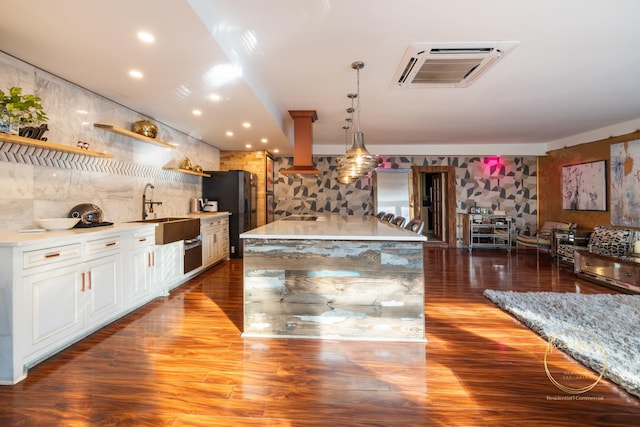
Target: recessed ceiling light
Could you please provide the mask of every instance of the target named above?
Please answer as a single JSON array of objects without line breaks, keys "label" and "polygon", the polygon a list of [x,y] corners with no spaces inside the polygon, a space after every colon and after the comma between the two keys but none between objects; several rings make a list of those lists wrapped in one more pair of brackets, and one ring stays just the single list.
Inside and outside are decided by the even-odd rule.
[{"label": "recessed ceiling light", "polygon": [[250,144],[246,144],[245,146],[246,148],[250,148],[253,146]]},{"label": "recessed ceiling light", "polygon": [[268,141],[268,139],[266,138],[262,138],[261,141],[263,143],[267,143]]},{"label": "recessed ceiling light", "polygon": [[200,116],[202,115],[202,111],[198,109],[194,109],[193,111],[192,109],[192,114],[196,116]]},{"label": "recessed ceiling light", "polygon": [[242,125],[244,128],[250,128],[251,126],[252,125],[248,122],[243,122]]},{"label": "recessed ceiling light", "polygon": [[277,148],[273,150],[275,154],[276,153],[279,153],[279,148],[278,150]]},{"label": "recessed ceiling light", "polygon": [[215,94],[215,93],[210,95],[210,99],[215,102],[218,102],[222,100],[222,98],[219,94]]},{"label": "recessed ceiling light", "polygon": [[227,131],[226,134],[228,137],[231,137],[235,134],[231,131]]},{"label": "recessed ceiling light", "polygon": [[146,43],[152,43],[155,41],[155,37],[152,34],[145,31],[139,31],[137,34],[138,39]]},{"label": "recessed ceiling light", "polygon": [[139,79],[143,77],[143,73],[137,70],[131,70],[130,69],[129,74],[131,77]]}]

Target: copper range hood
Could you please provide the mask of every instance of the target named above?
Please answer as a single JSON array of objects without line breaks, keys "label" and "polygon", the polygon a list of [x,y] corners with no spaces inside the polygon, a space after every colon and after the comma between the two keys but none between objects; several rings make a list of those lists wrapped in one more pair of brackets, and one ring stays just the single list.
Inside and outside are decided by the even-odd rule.
[{"label": "copper range hood", "polygon": [[313,166],[312,155],[312,123],[317,120],[317,114],[315,110],[289,110],[290,115],[294,121],[294,154],[293,167],[281,170],[280,174],[315,175],[319,175],[321,172]]}]

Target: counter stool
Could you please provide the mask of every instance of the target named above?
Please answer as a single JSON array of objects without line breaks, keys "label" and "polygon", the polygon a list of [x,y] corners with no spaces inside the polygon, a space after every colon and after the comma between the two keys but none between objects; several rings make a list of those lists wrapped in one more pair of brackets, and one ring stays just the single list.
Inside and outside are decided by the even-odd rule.
[{"label": "counter stool", "polygon": [[423,230],[424,226],[424,221],[418,218],[415,218],[410,221],[409,221],[405,227],[407,229],[416,233],[421,234]]},{"label": "counter stool", "polygon": [[391,222],[393,224],[399,227],[404,227],[406,220],[404,217],[400,216],[396,216]]}]

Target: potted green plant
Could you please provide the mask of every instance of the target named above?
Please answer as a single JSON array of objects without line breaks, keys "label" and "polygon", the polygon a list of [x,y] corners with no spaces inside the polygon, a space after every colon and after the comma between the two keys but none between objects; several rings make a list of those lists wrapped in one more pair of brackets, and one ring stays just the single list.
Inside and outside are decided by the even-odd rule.
[{"label": "potted green plant", "polygon": [[7,93],[0,90],[0,131],[14,134],[18,134],[20,126],[30,125],[32,126],[49,120],[41,104],[41,98],[30,94],[22,95],[22,88],[18,87],[11,87]]}]

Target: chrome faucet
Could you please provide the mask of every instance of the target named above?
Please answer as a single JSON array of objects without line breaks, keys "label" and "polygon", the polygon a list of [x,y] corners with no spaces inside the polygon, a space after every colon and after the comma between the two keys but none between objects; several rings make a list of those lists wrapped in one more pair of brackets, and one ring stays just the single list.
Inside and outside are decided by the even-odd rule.
[{"label": "chrome faucet", "polygon": [[[142,220],[146,219],[149,213],[154,213],[153,208],[154,205],[162,205],[162,202],[154,202],[152,199],[152,195],[149,200],[146,200],[146,192],[149,187],[152,191],[155,187],[150,183],[147,183],[144,188],[142,199]],[[146,206],[149,205],[149,209],[148,213],[146,210]],[[152,193],[153,195],[153,190]]]}]

